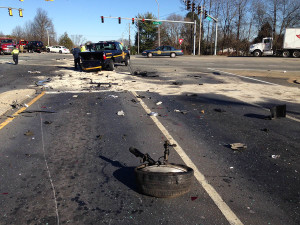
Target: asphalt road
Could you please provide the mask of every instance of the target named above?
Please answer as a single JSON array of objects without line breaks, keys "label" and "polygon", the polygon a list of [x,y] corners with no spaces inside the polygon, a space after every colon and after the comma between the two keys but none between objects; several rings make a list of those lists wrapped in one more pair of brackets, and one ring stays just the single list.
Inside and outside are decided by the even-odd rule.
[{"label": "asphalt road", "polygon": [[[259,105],[251,104],[236,98],[230,98],[224,94],[202,93],[192,94],[195,90],[184,93],[168,95],[150,91],[111,91],[108,87],[92,92],[75,91],[69,92],[46,88],[46,94],[25,110],[35,110],[43,112],[22,113],[0,131],[0,168],[1,172],[0,189],[0,203],[1,207],[0,224],[231,224],[299,224],[300,183],[299,172],[300,127],[298,120],[300,113],[299,104],[288,102],[288,115],[295,119],[286,118],[267,120],[269,113],[265,108],[279,103],[275,97],[270,97]],[[268,58],[178,57],[174,59],[133,57],[131,61],[132,71],[146,71],[160,77],[143,77],[148,83],[168,82],[174,79],[179,82],[197,84],[219,84],[220,80],[216,78],[213,69],[224,70],[229,68],[245,70],[255,69],[300,71],[299,59]],[[141,162],[127,151],[132,145],[156,159],[163,155],[163,143],[166,138],[166,130],[205,178],[199,181],[199,174],[195,174],[194,182],[190,192],[177,198],[162,199],[145,196],[137,191],[133,169]],[[5,63],[12,57],[0,56],[0,93],[8,90],[22,88],[37,88],[37,97],[42,91],[34,85],[41,75],[54,78],[60,75],[56,72],[62,68],[73,70],[65,65],[65,61],[72,59],[71,55],[47,54],[26,54],[20,57],[20,66]],[[288,83],[285,79],[275,79],[263,76],[262,81],[273,82],[291,88],[298,88],[297,84]],[[188,162],[181,152],[171,151],[170,162],[184,164]],[[233,151],[228,145],[236,142],[246,143],[247,148],[240,151]],[[159,114],[156,118],[158,122],[146,114],[145,107]],[[117,65],[116,72],[121,73],[127,72],[128,68],[122,65]],[[234,75],[218,72],[220,76],[230,79]],[[254,82],[242,77],[234,77],[240,82]],[[15,111],[10,111],[0,119],[1,123]],[[38,70],[42,74],[29,74],[28,70],[33,71]],[[124,110],[125,116],[116,115],[119,110]],[[213,187],[213,191],[208,188],[207,183]],[[222,200],[215,197],[217,192]],[[176,109],[185,111],[180,114]],[[136,94],[146,98],[137,98]],[[174,85],[175,90],[181,85]],[[162,104],[156,105],[159,100]]]}]

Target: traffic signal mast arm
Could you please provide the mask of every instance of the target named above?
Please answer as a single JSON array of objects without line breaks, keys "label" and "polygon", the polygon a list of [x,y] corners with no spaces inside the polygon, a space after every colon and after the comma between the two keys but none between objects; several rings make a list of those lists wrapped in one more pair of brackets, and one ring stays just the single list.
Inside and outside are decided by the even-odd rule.
[{"label": "traffic signal mast arm", "polygon": [[[179,21],[167,20],[163,20],[147,19],[139,18],[135,18],[134,19],[138,21],[146,21],[165,22],[178,23],[193,24],[195,23],[193,22]],[[118,19],[119,21],[119,18],[123,20],[132,20],[133,18],[128,18],[114,17],[109,17],[101,16],[101,20],[105,18]]]},{"label": "traffic signal mast arm", "polygon": [[23,17],[23,12],[21,11],[25,10],[20,8],[6,7],[0,6],[0,8],[5,8],[9,10],[9,15],[12,16],[13,16],[12,11],[12,9],[18,10],[19,12],[20,17]]}]

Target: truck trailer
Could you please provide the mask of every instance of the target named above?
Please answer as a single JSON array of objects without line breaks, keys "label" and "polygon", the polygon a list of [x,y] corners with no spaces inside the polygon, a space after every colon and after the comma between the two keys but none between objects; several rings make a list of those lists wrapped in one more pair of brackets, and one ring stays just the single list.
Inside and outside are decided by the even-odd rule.
[{"label": "truck trailer", "polygon": [[262,43],[258,43],[251,45],[249,51],[252,55],[257,57],[265,55],[274,55],[286,57],[292,56],[296,58],[300,57],[300,28],[286,28],[284,35],[283,47],[282,49],[274,50],[273,47],[273,38],[271,37],[267,37],[263,38]]}]

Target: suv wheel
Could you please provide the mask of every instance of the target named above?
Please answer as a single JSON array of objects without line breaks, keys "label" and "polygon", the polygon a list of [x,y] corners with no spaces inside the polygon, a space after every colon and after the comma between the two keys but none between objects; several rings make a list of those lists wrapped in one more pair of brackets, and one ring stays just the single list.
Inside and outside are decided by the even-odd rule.
[{"label": "suv wheel", "polygon": [[59,53],[62,54],[62,51],[60,49]]},{"label": "suv wheel", "polygon": [[114,71],[114,61],[112,60],[111,59],[108,65],[108,70],[110,71]]},{"label": "suv wheel", "polygon": [[152,53],[148,53],[147,56],[149,58],[151,58],[153,56]]},{"label": "suv wheel", "polygon": [[175,58],[176,56],[176,54],[174,52],[170,54],[170,56],[171,58]]},{"label": "suv wheel", "polygon": [[130,62],[130,60],[128,56],[125,60],[125,66],[128,66]]}]

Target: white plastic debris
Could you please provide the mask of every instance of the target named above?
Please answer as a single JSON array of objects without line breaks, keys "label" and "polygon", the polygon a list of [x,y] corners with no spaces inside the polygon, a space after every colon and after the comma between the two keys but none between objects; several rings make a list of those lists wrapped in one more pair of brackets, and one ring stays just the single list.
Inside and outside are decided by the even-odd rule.
[{"label": "white plastic debris", "polygon": [[28,73],[35,74],[40,74],[42,72],[38,71],[28,71]]},{"label": "white plastic debris", "polygon": [[280,158],[280,155],[272,155],[271,157],[274,159],[276,159]]},{"label": "white plastic debris", "polygon": [[109,95],[108,97],[114,98],[118,98],[118,96],[114,95]]},{"label": "white plastic debris", "polygon": [[73,98],[77,98],[79,96],[77,95],[73,95]]},{"label": "white plastic debris", "polygon": [[23,105],[28,108],[29,106],[26,104]]},{"label": "white plastic debris", "polygon": [[155,104],[157,105],[161,105],[163,103],[160,101]]},{"label": "white plastic debris", "polygon": [[123,110],[119,111],[118,111],[117,115],[120,116],[124,116],[125,114]]}]

